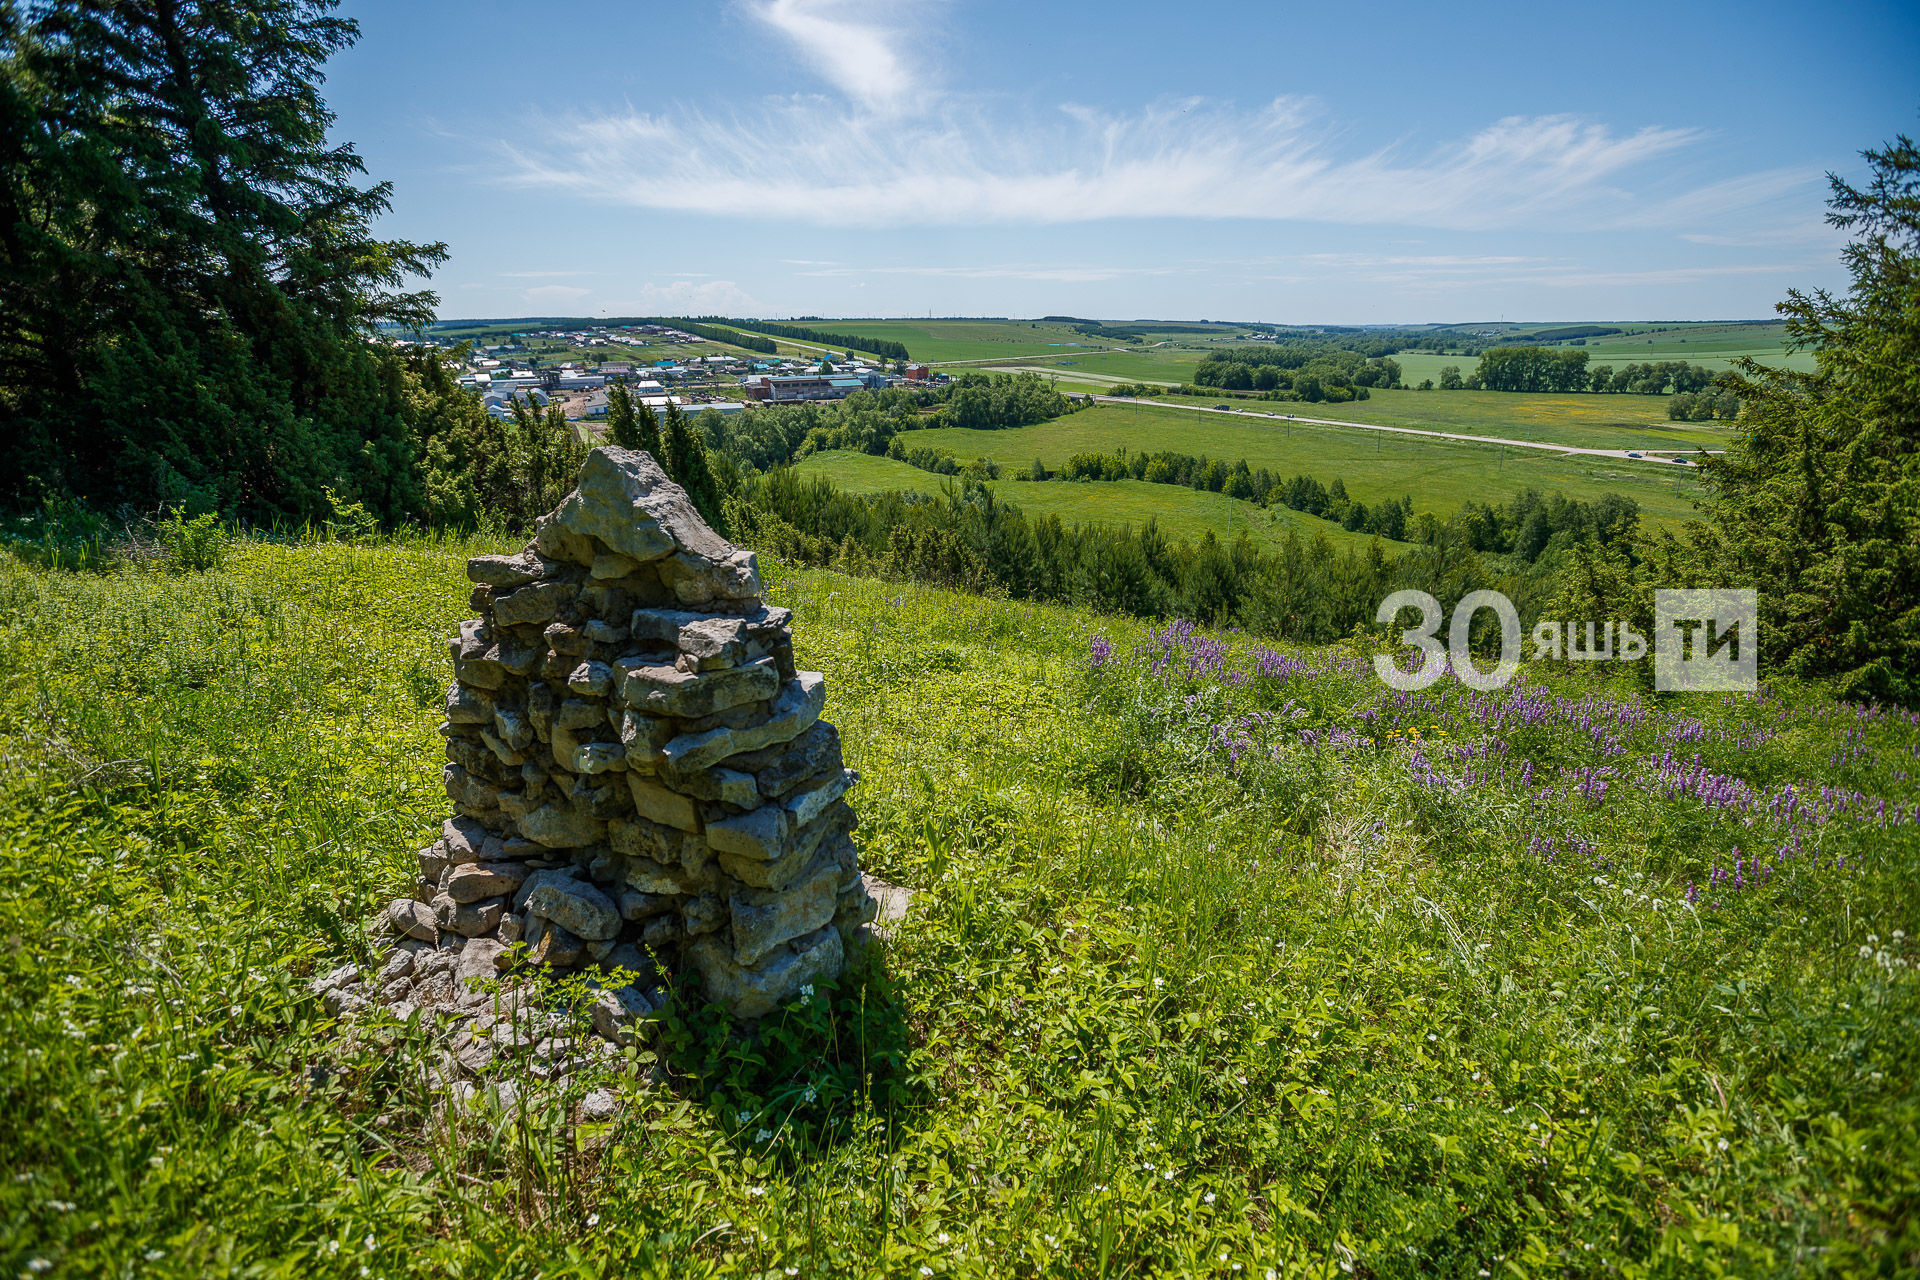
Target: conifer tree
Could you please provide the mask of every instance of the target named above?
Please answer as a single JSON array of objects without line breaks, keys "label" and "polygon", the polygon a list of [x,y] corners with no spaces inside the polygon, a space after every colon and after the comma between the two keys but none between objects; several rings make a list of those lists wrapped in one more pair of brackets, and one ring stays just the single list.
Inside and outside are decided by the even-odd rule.
[{"label": "conifer tree", "polygon": [[705,445],[676,405],[669,402],[666,414],[663,445],[665,457],[660,460],[668,475],[686,491],[704,518],[717,529],[723,529],[722,497],[707,458]]},{"label": "conifer tree", "polygon": [[635,442],[631,447],[648,453],[665,469],[666,463],[658,418],[651,406],[637,402],[635,409]]},{"label": "conifer tree", "polygon": [[1712,495],[1705,529],[1695,528],[1690,552],[1666,560],[1704,585],[1755,588],[1759,594],[1762,662],[1771,669],[1834,679],[1848,697],[1920,705],[1920,376],[1920,149],[1905,135],[1886,149],[1866,152],[1873,179],[1862,189],[1832,176],[1829,223],[1855,235],[1842,256],[1853,280],[1845,296],[1793,291],[1781,306],[1792,343],[1814,351],[1813,373],[1775,369],[1744,359],[1730,385],[1742,402],[1738,432],[1725,455],[1703,461],[1702,475]]},{"label": "conifer tree", "polygon": [[361,159],[326,136],[333,117],[317,91],[327,59],[354,43],[358,28],[324,0],[265,0],[244,6],[207,0],[49,0],[0,10],[0,267],[0,503],[23,505],[52,494],[116,503],[185,502],[265,519],[324,515],[330,488],[390,519],[424,509],[400,356],[366,340],[384,322],[411,327],[431,321],[434,295],[402,288],[445,258],[445,246],[375,239],[371,224],[390,204],[389,184],[360,185]]},{"label": "conifer tree", "polygon": [[608,389],[608,406],[606,438],[611,445],[626,449],[639,449],[640,445],[633,398],[625,385],[616,383]]}]

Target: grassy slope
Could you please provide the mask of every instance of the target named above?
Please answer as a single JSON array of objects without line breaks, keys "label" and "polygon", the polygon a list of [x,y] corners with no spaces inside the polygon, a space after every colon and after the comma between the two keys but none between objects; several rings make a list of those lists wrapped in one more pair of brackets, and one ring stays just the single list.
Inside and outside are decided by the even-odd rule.
[{"label": "grassy slope", "polygon": [[1025,467],[1037,456],[1050,467],[1061,467],[1075,452],[1164,449],[1248,462],[1290,476],[1304,471],[1327,483],[1341,477],[1352,495],[1369,502],[1411,494],[1417,511],[1454,512],[1467,500],[1494,501],[1527,487],[1588,499],[1619,491],[1639,500],[1650,526],[1690,519],[1698,483],[1684,468],[1597,458],[1570,458],[1537,451],[1431,440],[1307,424],[1266,423],[1152,405],[1098,406],[1051,422],[998,432],[951,428],[915,433],[906,442],[949,449],[962,461],[985,455],[1008,467]]},{"label": "grassy slope", "polygon": [[[416,1044],[397,1032],[346,1045],[299,993],[306,976],[356,955],[352,923],[399,890],[441,813],[437,699],[473,545],[370,548],[244,546],[211,578],[49,576],[0,561],[1,937],[0,1069],[12,1176],[0,1183],[0,1253],[17,1273],[43,1258],[60,1274],[553,1275],[1252,1274],[1432,1274],[1521,1273],[1762,1274],[1915,1265],[1917,1000],[1911,941],[1886,941],[1915,922],[1914,827],[1875,833],[1843,820],[1806,831],[1831,868],[1783,863],[1767,888],[1691,913],[1677,899],[1712,861],[1779,836],[1707,805],[1665,798],[1634,762],[1666,741],[1760,787],[1803,777],[1912,801],[1916,726],[1793,695],[1649,705],[1622,691],[1581,683],[1539,722],[1482,723],[1449,693],[1390,701],[1353,660],[1323,653],[1311,679],[1233,686],[1131,662],[1141,625],[818,573],[775,573],[773,597],[793,608],[801,664],[823,669],[859,786],[863,858],[878,874],[922,889],[879,974],[764,1027],[753,1053],[721,1055],[709,1023],[670,1030],[654,1087],[619,1082],[630,1111],[612,1130],[576,1129],[542,1106],[423,1141]],[[1286,724],[1369,734],[1326,749],[1287,728],[1227,773],[1210,725],[1288,699]],[[1455,749],[1498,739],[1539,774],[1455,789]],[[1604,800],[1551,791],[1586,765],[1616,770]],[[1091,633],[1111,639],[1117,660],[1091,685],[1083,673]]]},{"label": "grassy slope", "polygon": [[[1304,539],[1323,533],[1336,548],[1364,549],[1370,540],[1328,521],[1283,508],[1265,509],[1220,494],[1132,480],[1099,484],[1063,481],[1033,482],[1005,479],[993,485],[999,497],[1033,517],[1055,514],[1065,525],[1098,524],[1140,527],[1152,518],[1169,538],[1197,541],[1209,531],[1226,540],[1248,531],[1258,546],[1278,546],[1291,528]],[[845,450],[810,455],[797,466],[802,475],[825,477],[842,490],[855,493],[900,490],[935,493],[958,481],[914,468],[903,462]]]}]

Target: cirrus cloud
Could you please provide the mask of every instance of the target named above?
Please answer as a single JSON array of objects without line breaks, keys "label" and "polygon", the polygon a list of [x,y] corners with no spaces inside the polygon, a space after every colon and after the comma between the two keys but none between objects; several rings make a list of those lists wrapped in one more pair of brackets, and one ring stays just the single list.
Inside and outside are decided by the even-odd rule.
[{"label": "cirrus cloud", "polygon": [[1049,224],[1124,218],[1231,218],[1491,229],[1573,216],[1596,223],[1644,215],[1645,202],[1616,184],[1640,165],[1697,141],[1692,129],[1648,127],[1624,134],[1567,116],[1509,117],[1423,155],[1388,146],[1355,157],[1336,154],[1334,129],[1305,100],[1282,97],[1252,111],[1200,98],[1165,99],[1124,115],[1065,105],[1048,125],[1005,128],[979,104],[948,102],[910,121],[876,119],[815,99],[784,100],[741,114],[620,112],[556,124],[536,143],[507,144],[514,182],[654,210],[861,227],[998,223]]}]

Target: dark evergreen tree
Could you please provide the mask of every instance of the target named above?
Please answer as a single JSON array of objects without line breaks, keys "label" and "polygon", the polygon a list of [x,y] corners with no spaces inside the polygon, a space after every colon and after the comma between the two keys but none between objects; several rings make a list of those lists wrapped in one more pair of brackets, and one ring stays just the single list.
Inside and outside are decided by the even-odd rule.
[{"label": "dark evergreen tree", "polygon": [[1866,152],[1873,178],[1863,189],[1832,176],[1829,223],[1854,235],[1843,255],[1852,283],[1845,296],[1795,291],[1781,304],[1791,343],[1813,350],[1817,369],[1805,374],[1742,361],[1732,387],[1742,404],[1739,426],[1726,454],[1701,463],[1711,495],[1705,529],[1696,528],[1689,549],[1669,546],[1670,564],[1707,585],[1752,586],[1760,595],[1762,661],[1777,670],[1834,678],[1845,695],[1920,705],[1920,373],[1920,149],[1904,135],[1887,149]]},{"label": "dark evergreen tree", "polygon": [[606,440],[612,445],[626,449],[641,449],[639,431],[636,416],[634,399],[625,385],[617,383],[608,388],[608,411],[606,421]]},{"label": "dark evergreen tree", "polygon": [[358,29],[323,0],[268,0],[244,6],[207,0],[52,0],[28,7],[0,4],[0,293],[0,497],[15,506],[60,493],[103,503],[183,502],[263,519],[325,515],[329,489],[388,518],[425,514],[431,504],[416,461],[405,358],[368,340],[382,323],[416,326],[431,319],[434,295],[401,288],[445,257],[445,247],[375,239],[371,222],[389,206],[388,184],[358,185],[364,168],[352,148],[328,143],[331,115],[317,91],[325,61],[354,41]]},{"label": "dark evergreen tree", "polygon": [[664,468],[666,464],[659,420],[652,407],[643,403],[637,403],[635,409],[635,444],[631,447],[647,452]]},{"label": "dark evergreen tree", "polygon": [[656,454],[668,475],[685,490],[705,519],[717,529],[723,529],[722,496],[708,460],[705,444],[676,405],[670,402],[667,408],[662,445],[663,457]]}]

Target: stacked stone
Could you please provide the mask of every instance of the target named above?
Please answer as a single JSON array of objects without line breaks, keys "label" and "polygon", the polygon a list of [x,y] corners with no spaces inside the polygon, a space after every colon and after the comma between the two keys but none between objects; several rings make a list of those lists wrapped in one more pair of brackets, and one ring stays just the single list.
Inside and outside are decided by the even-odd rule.
[{"label": "stacked stone", "polygon": [[693,978],[705,996],[744,1020],[767,1014],[806,985],[840,972],[849,940],[874,914],[850,837],[856,819],[844,797],[858,775],[843,767],[838,731],[822,720],[824,678],[794,669],[789,610],[764,605],[754,557],[719,538],[647,453],[600,447],[589,454],[574,492],[537,525],[534,540],[520,554],[470,560],[475,617],[450,644],[456,680],[447,697],[445,786],[455,810],[437,842],[421,851],[418,893],[389,906],[389,927],[467,978],[504,970],[516,955],[558,969],[628,970],[641,980],[602,996],[606,1024],[621,1025],[661,1004],[674,978]]}]

